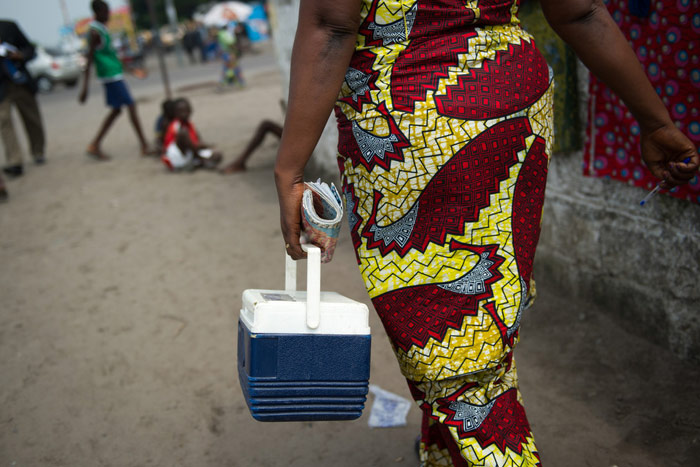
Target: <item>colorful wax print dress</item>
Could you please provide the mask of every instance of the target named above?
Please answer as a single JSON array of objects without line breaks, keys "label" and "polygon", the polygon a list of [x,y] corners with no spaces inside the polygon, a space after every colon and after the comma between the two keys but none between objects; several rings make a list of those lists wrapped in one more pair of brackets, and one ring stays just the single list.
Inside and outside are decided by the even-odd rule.
[{"label": "colorful wax print dress", "polygon": [[512,351],[517,340],[521,315],[532,294],[531,270],[538,237],[552,136],[552,87],[549,67],[517,20],[517,0],[364,0],[361,24],[354,53],[336,107],[339,131],[339,161],[350,227],[361,273],[414,397],[424,412],[420,457],[425,466],[540,466],[539,458],[520,397]]}]

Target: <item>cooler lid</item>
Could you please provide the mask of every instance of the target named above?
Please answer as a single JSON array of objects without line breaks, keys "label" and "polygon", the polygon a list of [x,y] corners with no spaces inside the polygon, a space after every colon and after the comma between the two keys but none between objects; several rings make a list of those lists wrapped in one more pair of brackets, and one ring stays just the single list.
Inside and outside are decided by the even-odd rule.
[{"label": "cooler lid", "polygon": [[368,319],[369,313],[366,305],[334,292],[320,292],[320,313],[319,326],[313,329],[307,325],[306,314],[306,303],[307,293],[303,291],[293,291],[249,289],[244,291],[242,299],[243,305],[240,314],[240,318],[252,333],[291,334],[335,334],[368,335],[370,331]]}]

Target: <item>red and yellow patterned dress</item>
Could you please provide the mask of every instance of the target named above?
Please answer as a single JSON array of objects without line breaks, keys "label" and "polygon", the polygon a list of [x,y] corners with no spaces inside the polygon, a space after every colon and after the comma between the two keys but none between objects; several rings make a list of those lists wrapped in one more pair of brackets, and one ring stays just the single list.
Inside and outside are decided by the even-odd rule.
[{"label": "red and yellow patterned dress", "polygon": [[363,20],[352,59],[336,107],[340,136],[338,150],[349,222],[360,270],[371,298],[391,340],[402,371],[423,413],[421,460],[425,466],[535,466],[541,463],[522,404],[512,353],[523,309],[530,296],[532,263],[538,238],[548,163],[552,142],[552,91],[550,70],[531,38],[518,24],[518,0],[363,0]]}]

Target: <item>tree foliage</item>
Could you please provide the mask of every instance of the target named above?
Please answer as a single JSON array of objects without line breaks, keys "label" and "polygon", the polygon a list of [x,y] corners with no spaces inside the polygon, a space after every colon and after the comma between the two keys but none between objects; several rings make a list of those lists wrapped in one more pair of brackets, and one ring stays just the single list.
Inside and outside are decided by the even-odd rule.
[{"label": "tree foliage", "polygon": [[[148,0],[130,0],[134,20],[138,29],[151,29],[151,22],[147,2]],[[202,0],[172,0],[177,12],[178,20],[180,22],[191,18],[197,8],[208,4],[212,4],[216,2]],[[154,2],[154,6],[156,13],[158,24],[160,26],[167,24],[168,20],[166,15],[165,0],[149,0]]]}]

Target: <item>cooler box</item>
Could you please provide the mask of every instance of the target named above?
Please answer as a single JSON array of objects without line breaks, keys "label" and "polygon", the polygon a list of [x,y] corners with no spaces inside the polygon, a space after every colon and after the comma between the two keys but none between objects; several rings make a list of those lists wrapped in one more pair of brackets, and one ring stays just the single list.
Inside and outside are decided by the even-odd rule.
[{"label": "cooler box", "polygon": [[315,247],[308,247],[307,291],[296,291],[296,263],[287,256],[286,265],[286,290],[245,290],[242,299],[243,303],[238,324],[238,370],[241,387],[252,416],[259,421],[295,421],[350,420],[360,417],[365,403],[368,390],[371,336],[368,321],[369,312],[365,305],[333,292],[320,292],[320,250]]}]

